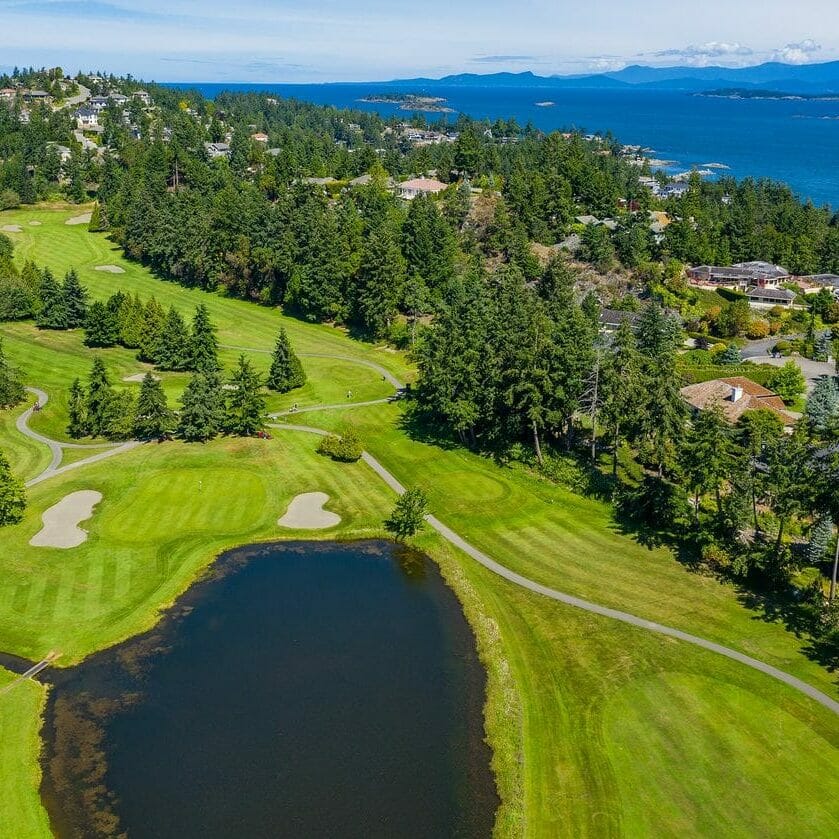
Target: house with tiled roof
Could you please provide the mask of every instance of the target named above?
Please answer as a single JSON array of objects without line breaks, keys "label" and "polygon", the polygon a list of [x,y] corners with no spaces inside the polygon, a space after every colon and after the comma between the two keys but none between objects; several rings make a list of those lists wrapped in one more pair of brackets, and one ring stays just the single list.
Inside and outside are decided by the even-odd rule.
[{"label": "house with tiled roof", "polygon": [[399,197],[405,200],[412,200],[420,195],[435,195],[446,189],[448,185],[438,180],[431,178],[416,178],[400,183],[397,187],[397,193]]},{"label": "house with tiled roof", "polygon": [[746,411],[763,409],[769,410],[778,415],[786,428],[790,428],[795,424],[796,418],[787,411],[783,401],[777,394],[745,377],[736,376],[707,381],[683,387],[680,391],[682,397],[692,409],[699,411],[718,406],[729,423],[735,424]]},{"label": "house with tiled roof", "polygon": [[796,298],[796,294],[788,289],[782,288],[765,288],[757,286],[749,288],[745,293],[750,305],[756,308],[771,308],[778,306],[786,308],[792,306]]}]

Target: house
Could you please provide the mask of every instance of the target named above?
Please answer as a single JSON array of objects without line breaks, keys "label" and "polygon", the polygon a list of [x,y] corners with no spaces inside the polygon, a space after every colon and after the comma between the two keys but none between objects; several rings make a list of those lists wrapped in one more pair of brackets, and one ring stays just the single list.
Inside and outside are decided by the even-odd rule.
[{"label": "house", "polygon": [[739,262],[730,266],[717,266],[703,265],[690,268],[686,272],[688,278],[693,284],[714,287],[720,287],[745,291],[748,287],[769,288],[777,288],[781,282],[790,279],[789,274],[784,268],[764,262]]},{"label": "house", "polygon": [[13,88],[2,88],[0,91],[0,100],[5,101],[13,101],[16,96],[16,90]]},{"label": "house", "polygon": [[22,95],[24,100],[29,103],[36,102],[48,102],[51,98],[50,94],[41,90],[23,90]]},{"label": "house", "polygon": [[101,113],[109,104],[109,99],[104,96],[93,96],[87,102],[87,107],[97,113]]},{"label": "house", "polygon": [[128,101],[128,97],[124,95],[113,91],[108,94],[108,98],[117,105],[125,105]]},{"label": "house", "polygon": [[61,162],[64,163],[70,159],[72,154],[69,147],[53,142],[48,142],[47,147],[55,150],[59,157]]},{"label": "house", "polygon": [[230,146],[226,143],[219,142],[217,143],[212,143],[208,142],[203,144],[210,159],[216,159],[230,156]]},{"label": "house", "polygon": [[672,183],[660,188],[658,192],[658,196],[664,199],[673,198],[679,198],[685,195],[689,190],[689,185],[684,183]]},{"label": "house", "polygon": [[616,332],[623,322],[628,322],[634,331],[640,322],[640,316],[635,312],[607,309],[601,309],[599,317],[601,332],[608,334]]},{"label": "house", "polygon": [[694,411],[701,411],[716,406],[720,407],[724,416],[729,423],[735,424],[746,411],[762,409],[770,410],[780,418],[786,428],[791,428],[795,423],[795,418],[787,411],[782,399],[775,393],[745,377],[738,376],[712,380],[683,387],[680,391],[681,396]]},{"label": "house", "polygon": [[804,289],[806,294],[808,291],[808,287],[815,287],[819,290],[822,288],[827,288],[832,291],[834,295],[839,296],[839,275],[826,273],[799,277],[797,279]]},{"label": "house", "polygon": [[783,288],[771,288],[751,287],[745,292],[750,305],[756,308],[772,308],[776,306],[787,307],[792,306],[796,298],[796,293]]},{"label": "house", "polygon": [[411,200],[420,195],[435,195],[447,189],[448,185],[432,178],[417,178],[409,180],[397,185],[397,193],[399,197],[405,200]]},{"label": "house", "polygon": [[99,125],[97,112],[89,108],[82,108],[75,111],[74,115],[77,125],[80,129],[87,129],[97,127]]},{"label": "house", "polygon": [[255,143],[259,143],[267,146],[269,139],[268,135],[261,132],[251,134],[251,138]]},{"label": "house", "polygon": [[151,98],[147,91],[143,90],[138,90],[133,93],[132,97],[140,101],[142,105],[148,107],[151,103]]}]

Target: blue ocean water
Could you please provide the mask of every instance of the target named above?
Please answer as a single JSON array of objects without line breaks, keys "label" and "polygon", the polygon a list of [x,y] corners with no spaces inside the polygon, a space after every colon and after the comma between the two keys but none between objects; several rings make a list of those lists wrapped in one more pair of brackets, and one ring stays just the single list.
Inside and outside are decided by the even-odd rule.
[{"label": "blue ocean water", "polygon": [[[621,142],[653,148],[656,157],[676,162],[672,169],[678,171],[713,163],[726,165],[734,176],[768,177],[788,183],[802,198],[839,208],[839,101],[742,100],[702,97],[683,92],[652,90],[608,90],[541,87],[525,88],[456,86],[435,86],[429,92],[447,99],[447,106],[476,118],[514,118],[522,125],[530,122],[544,131],[575,128],[590,132],[612,132]],[[398,111],[396,105],[361,103],[359,98],[381,92],[399,92],[399,86],[368,83],[297,85],[267,84],[194,84],[205,96],[213,97],[223,90],[271,92],[315,103],[377,111],[388,117]],[[535,102],[554,101],[553,107],[538,107]],[[402,88],[420,94],[415,85]],[[432,121],[440,115],[428,114]]]}]

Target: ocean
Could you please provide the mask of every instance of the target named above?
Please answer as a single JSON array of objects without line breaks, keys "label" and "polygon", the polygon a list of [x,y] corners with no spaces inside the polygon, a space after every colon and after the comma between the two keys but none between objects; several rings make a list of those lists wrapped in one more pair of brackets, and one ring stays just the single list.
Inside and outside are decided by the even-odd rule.
[{"label": "ocean", "polygon": [[[223,90],[270,92],[315,103],[377,111],[386,117],[398,112],[397,105],[361,103],[360,98],[382,92],[427,93],[446,98],[448,107],[476,118],[515,118],[522,126],[530,122],[543,131],[577,129],[593,133],[611,131],[621,142],[651,148],[653,157],[672,162],[667,168],[671,173],[713,165],[711,170],[740,177],[767,177],[788,183],[800,197],[839,208],[839,101],[733,99],[701,97],[685,92],[642,89],[612,90],[539,87],[526,88],[463,86],[436,86],[425,91],[415,87],[390,84],[197,84],[171,86],[196,88],[211,99]],[[537,102],[553,101],[552,107],[538,107]],[[432,121],[441,115],[427,114]]]}]

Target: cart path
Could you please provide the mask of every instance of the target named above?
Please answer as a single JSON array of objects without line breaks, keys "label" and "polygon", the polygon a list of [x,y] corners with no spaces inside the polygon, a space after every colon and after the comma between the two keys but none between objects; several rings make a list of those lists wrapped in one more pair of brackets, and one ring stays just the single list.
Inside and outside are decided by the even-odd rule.
[{"label": "cart path", "polygon": [[24,673],[20,674],[2,689],[0,689],[0,697],[7,693],[27,679],[33,679],[57,659],[61,654],[53,651],[47,654],[45,658],[28,668]]},{"label": "cart path", "polygon": [[[679,640],[726,657],[780,681],[812,699],[839,716],[839,702],[806,682],[780,669],[728,647],[678,629],[639,617],[635,615],[598,604],[545,586],[513,571],[476,548],[434,516],[428,514],[425,521],[443,538],[487,569],[519,587],[578,609],[615,620],[642,629]],[[363,452],[362,459],[386,484],[398,494],[403,494],[407,490],[396,477],[369,453]],[[275,429],[296,431],[324,436],[329,432],[314,427],[282,423],[269,426]]]},{"label": "cart path", "polygon": [[[349,362],[366,367],[378,373],[396,389],[401,389],[405,385],[385,367],[374,362],[349,356],[315,353],[298,352],[297,356],[302,357],[326,359]],[[260,349],[235,345],[219,344],[220,349],[226,349],[244,352],[272,355],[274,350]]]},{"label": "cart path", "polygon": [[[34,404],[16,419],[16,428],[21,434],[48,447],[51,454],[50,464],[38,475],[26,482],[26,486],[30,487],[55,476],[91,463],[99,461],[130,450],[139,445],[139,441],[131,441],[121,444],[110,443],[100,444],[87,444],[67,443],[54,440],[31,429],[28,423],[34,411]],[[62,467],[60,466],[64,449],[99,451],[91,456]],[[27,391],[33,394],[42,407],[49,402],[48,394],[39,388],[27,387]]]},{"label": "cart path", "polygon": [[375,406],[376,405],[387,404],[393,402],[393,397],[379,399],[366,401],[316,405],[303,407],[295,409],[289,409],[282,411],[268,414],[268,417],[274,419],[283,416],[293,416],[298,414],[330,410]]}]

